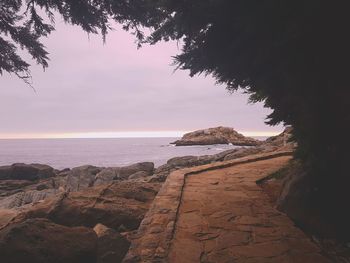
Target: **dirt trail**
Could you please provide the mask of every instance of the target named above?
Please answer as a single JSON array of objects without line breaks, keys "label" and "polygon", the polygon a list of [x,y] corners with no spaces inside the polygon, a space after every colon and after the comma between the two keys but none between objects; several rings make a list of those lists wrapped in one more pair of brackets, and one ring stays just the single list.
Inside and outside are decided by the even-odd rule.
[{"label": "dirt trail", "polygon": [[287,163],[290,157],[279,157],[272,159],[237,165],[227,168],[204,172],[186,177],[174,234],[167,260],[171,263],[193,263],[197,262],[206,263],[212,262],[223,263],[229,262],[260,263],[285,263],[290,262],[316,263],[330,262],[321,255],[319,249],[308,238],[304,233],[294,226],[293,222],[288,217],[274,209],[267,196],[260,187],[256,185],[256,181],[277,170]]}]

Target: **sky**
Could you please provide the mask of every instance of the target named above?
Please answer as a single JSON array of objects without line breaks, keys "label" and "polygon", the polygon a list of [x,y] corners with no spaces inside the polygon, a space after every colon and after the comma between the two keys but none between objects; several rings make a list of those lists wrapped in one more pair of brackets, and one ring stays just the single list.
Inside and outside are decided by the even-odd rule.
[{"label": "sky", "polygon": [[213,77],[197,76],[191,78],[188,71],[176,70],[172,63],[172,56],[181,52],[177,42],[160,43],[154,46],[147,46],[137,49],[134,36],[117,27],[107,37],[107,41],[104,45],[101,36],[88,35],[77,27],[67,25],[60,21],[56,21],[56,31],[43,41],[50,54],[49,68],[44,71],[40,66],[35,65],[31,67],[35,91],[13,75],[5,74],[0,77],[0,138],[44,138],[87,137],[120,137],[179,136],[188,131],[219,126],[232,127],[246,135],[253,136],[270,136],[283,130],[282,126],[270,127],[263,122],[270,111],[261,104],[248,104],[248,95],[238,92],[231,94],[221,85],[216,85]]}]

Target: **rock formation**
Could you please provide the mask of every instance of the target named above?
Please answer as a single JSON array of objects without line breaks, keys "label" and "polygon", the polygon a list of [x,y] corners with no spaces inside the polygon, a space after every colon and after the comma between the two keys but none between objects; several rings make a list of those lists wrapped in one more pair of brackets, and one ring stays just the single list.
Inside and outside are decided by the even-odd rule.
[{"label": "rock formation", "polygon": [[87,188],[81,191],[63,193],[52,198],[49,198],[42,202],[35,205],[27,211],[21,214],[18,218],[21,220],[29,218],[48,218],[58,224],[69,226],[79,226],[94,227],[96,224],[101,223],[110,228],[117,229],[122,226],[129,230],[137,229],[139,224],[159,189],[159,184],[142,182],[120,181],[122,182],[114,182],[107,185],[103,185]]},{"label": "rock formation", "polygon": [[118,232],[131,231],[137,229],[158,191],[161,184],[132,181],[115,181],[106,185],[92,186],[80,191],[63,192],[36,203],[26,209],[0,209],[0,262],[18,263],[27,262],[31,263],[62,262],[92,262],[96,263],[121,262],[129,247],[130,242]]},{"label": "rock formation", "polygon": [[116,263],[122,261],[130,246],[130,242],[126,238],[116,231],[101,224],[97,224],[94,228],[95,233],[97,234],[98,240],[97,259],[97,263]]},{"label": "rock formation", "polygon": [[97,258],[97,235],[93,230],[85,227],[67,227],[55,224],[46,219],[30,219],[17,224],[10,225],[0,231],[0,262],[13,263],[42,263],[46,262],[59,263],[66,263],[64,262],[77,263],[81,262],[90,263],[95,263]]},{"label": "rock formation", "polygon": [[[0,262],[99,262],[120,262],[128,249],[130,233],[137,229],[141,221],[148,210],[161,185],[172,171],[178,169],[234,159],[253,154],[275,151],[287,147],[293,148],[293,144],[285,140],[289,135],[289,130],[264,142],[259,142],[240,135],[232,129],[219,127],[213,130],[231,130],[220,134],[225,134],[226,142],[233,143],[234,136],[237,144],[254,144],[258,146],[236,148],[212,155],[196,156],[186,156],[169,159],[167,163],[155,169],[152,162],[144,162],[122,167],[99,167],[88,165],[58,171],[47,165],[33,164],[16,164],[0,167]],[[198,137],[194,141],[203,143],[224,141],[219,133],[211,133]],[[25,238],[30,243],[23,243]],[[53,250],[55,244],[58,250]],[[57,256],[58,251],[63,256]],[[15,256],[9,258],[10,253]],[[206,139],[210,137],[215,139]]]},{"label": "rock formation", "polygon": [[47,165],[39,164],[27,164],[17,163],[10,166],[4,166],[0,167],[0,180],[24,180],[35,181],[35,180],[47,178],[55,176],[54,169],[51,167]]},{"label": "rock formation", "polygon": [[172,143],[178,146],[203,145],[224,144],[231,144],[239,146],[256,146],[260,144],[260,142],[254,139],[249,137],[245,137],[245,136],[237,132],[232,128],[227,127],[223,127],[219,126],[221,127],[212,128],[201,130],[199,130],[185,134],[181,139]]}]

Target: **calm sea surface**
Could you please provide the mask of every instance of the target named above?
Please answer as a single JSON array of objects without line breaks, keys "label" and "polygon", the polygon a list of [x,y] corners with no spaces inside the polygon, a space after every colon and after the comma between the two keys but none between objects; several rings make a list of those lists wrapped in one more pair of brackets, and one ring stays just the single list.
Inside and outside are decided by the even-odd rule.
[{"label": "calm sea surface", "polygon": [[145,161],[149,161],[154,162],[156,166],[162,165],[169,159],[177,156],[214,154],[229,149],[235,148],[235,146],[229,145],[189,146],[176,147],[169,144],[179,138],[116,138],[112,139],[22,139],[0,140],[0,165],[6,165],[18,162],[29,163],[41,163],[50,165],[55,168],[60,169],[88,164],[99,166],[120,166]]}]

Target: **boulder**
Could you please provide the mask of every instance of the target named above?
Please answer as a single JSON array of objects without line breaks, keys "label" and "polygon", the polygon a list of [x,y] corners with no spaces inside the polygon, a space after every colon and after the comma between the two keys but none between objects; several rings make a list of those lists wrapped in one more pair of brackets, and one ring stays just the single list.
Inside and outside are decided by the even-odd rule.
[{"label": "boulder", "polygon": [[107,227],[117,229],[122,225],[131,230],[136,229],[140,223],[161,186],[159,184],[133,181],[121,181],[110,184],[91,187],[77,192],[62,193],[46,200],[40,203],[35,204],[30,210],[23,213],[18,217],[19,221],[29,218],[36,218],[40,217],[47,218],[58,224],[69,226],[80,226],[93,227],[100,222]]},{"label": "boulder", "polygon": [[23,191],[29,186],[31,186],[35,184],[35,182],[26,180],[0,180],[0,198],[15,194],[19,192]]},{"label": "boulder", "polygon": [[260,147],[254,147],[246,148],[242,147],[235,150],[234,152],[226,154],[224,158],[223,159],[224,161],[231,160],[243,157],[250,155],[257,154],[263,152],[263,149]]},{"label": "boulder", "polygon": [[261,142],[252,138],[244,136],[236,131],[232,128],[227,127],[223,127],[219,127],[206,129],[204,130],[198,130],[193,132],[187,133],[179,140],[172,143],[178,146],[201,145],[224,144],[231,144],[241,146],[255,146],[260,144]]},{"label": "boulder", "polygon": [[96,176],[95,180],[94,185],[99,185],[108,183],[114,180],[119,180],[134,179],[142,177],[150,176],[153,174],[154,168],[154,163],[150,162],[140,162],[142,163],[138,163],[127,166],[121,167],[109,167],[101,170]]},{"label": "boulder", "polygon": [[206,164],[211,162],[215,160],[212,156],[206,155],[202,156],[190,156],[176,157],[172,158],[167,161],[167,164],[175,168],[189,167]]},{"label": "boulder", "polygon": [[138,172],[137,172],[133,174],[128,177],[128,180],[138,179],[145,178],[152,175],[153,174],[148,173],[144,171],[140,171]]},{"label": "boulder", "polygon": [[173,171],[184,168],[208,164],[214,162],[230,160],[243,157],[251,154],[255,154],[263,152],[263,148],[259,147],[251,147],[247,148],[241,147],[236,149],[227,150],[217,154],[212,155],[194,156],[189,156],[175,157],[168,160],[166,164],[162,165],[155,169],[153,176],[148,179],[148,182],[164,182],[169,174]]},{"label": "boulder", "polygon": [[30,190],[16,193],[0,199],[0,209],[14,209],[43,200],[58,193],[60,191],[57,189],[46,189],[41,191],[35,190]]},{"label": "boulder", "polygon": [[78,191],[92,186],[95,180],[96,174],[97,174],[102,170],[101,168],[89,165],[85,165],[85,166],[76,167],[69,171],[66,182],[66,186],[65,187],[67,191]]},{"label": "boulder", "polygon": [[97,174],[95,178],[94,185],[100,185],[107,184],[113,181],[118,179],[118,174],[120,170],[120,167],[109,167],[103,169]]},{"label": "boulder", "polygon": [[116,231],[101,224],[97,224],[94,228],[95,233],[97,234],[98,240],[98,256],[97,263],[118,263],[122,261],[129,248],[130,242],[126,238]]},{"label": "boulder", "polygon": [[264,145],[268,145],[280,147],[287,146],[289,143],[289,145],[294,144],[291,140],[292,136],[292,127],[289,126],[285,128],[285,129],[282,133],[276,136],[273,136],[268,138],[264,141]]},{"label": "boulder", "polygon": [[0,262],[13,263],[48,263],[67,263],[65,262],[76,263],[80,262],[89,263],[95,263],[97,258],[97,234],[91,229],[83,227],[67,227],[56,224],[46,219],[30,219],[23,222],[11,224],[0,230]]},{"label": "boulder", "polygon": [[47,165],[39,164],[29,164],[17,163],[10,166],[4,166],[0,167],[0,180],[27,180],[32,181],[53,177],[55,176],[54,169],[51,167]]},{"label": "boulder", "polygon": [[12,170],[12,166],[0,166],[0,180],[9,180],[11,177]]},{"label": "boulder", "polygon": [[68,176],[71,170],[70,168],[65,168],[56,172],[57,176],[65,177]]},{"label": "boulder", "polygon": [[126,179],[130,177],[132,175],[139,172],[144,172],[148,175],[152,175],[154,170],[154,163],[150,162],[143,162],[139,163],[133,164],[129,166],[121,167],[117,176],[118,179]]},{"label": "boulder", "polygon": [[335,238],[344,241],[348,241],[350,236],[350,227],[349,229],[350,215],[348,210],[344,208],[345,200],[350,200],[350,195],[348,189],[349,181],[341,181],[333,175],[327,176],[323,176],[318,173],[308,171],[300,162],[294,160],[289,167],[283,171],[283,176],[280,193],[277,202],[277,208],[288,215],[294,222],[308,233],[312,235],[327,238]]}]

